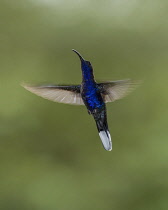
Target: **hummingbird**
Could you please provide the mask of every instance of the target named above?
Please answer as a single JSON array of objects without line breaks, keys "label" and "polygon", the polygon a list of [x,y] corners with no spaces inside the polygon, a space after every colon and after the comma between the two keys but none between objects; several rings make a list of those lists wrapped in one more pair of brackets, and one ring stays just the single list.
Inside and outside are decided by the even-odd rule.
[{"label": "hummingbird", "polygon": [[56,102],[75,105],[85,105],[87,109],[89,115],[92,115],[95,121],[101,141],[105,150],[110,151],[112,150],[112,144],[110,132],[108,126],[107,120],[106,105],[107,102],[113,102],[126,96],[135,86],[138,83],[129,79],[125,80],[109,81],[98,83],[94,80],[93,68],[90,62],[84,59],[78,51],[72,49],[78,56],[80,60],[81,64],[82,76],[82,83],[78,85],[33,85],[23,84],[24,88],[33,93],[46,99]]}]

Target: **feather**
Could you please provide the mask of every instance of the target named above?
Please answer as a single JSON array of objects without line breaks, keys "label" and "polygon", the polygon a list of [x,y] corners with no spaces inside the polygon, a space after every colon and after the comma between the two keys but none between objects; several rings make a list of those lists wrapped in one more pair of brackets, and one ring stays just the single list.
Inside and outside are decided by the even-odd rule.
[{"label": "feather", "polygon": [[77,105],[84,105],[80,92],[80,85],[71,85],[73,86],[67,85],[52,85],[34,86],[26,84],[22,84],[23,87],[33,93],[46,99],[56,102],[68,104]]},{"label": "feather", "polygon": [[99,134],[100,137],[103,145],[105,149],[105,150],[110,151],[112,150],[112,146],[111,137],[109,131],[108,130],[106,131],[100,131]]},{"label": "feather", "polygon": [[102,83],[98,83],[98,86],[103,98],[106,103],[108,102],[112,102],[116,100],[118,100],[124,97],[132,91],[140,82],[139,81],[135,81],[128,79],[126,80],[122,80],[107,82]]}]

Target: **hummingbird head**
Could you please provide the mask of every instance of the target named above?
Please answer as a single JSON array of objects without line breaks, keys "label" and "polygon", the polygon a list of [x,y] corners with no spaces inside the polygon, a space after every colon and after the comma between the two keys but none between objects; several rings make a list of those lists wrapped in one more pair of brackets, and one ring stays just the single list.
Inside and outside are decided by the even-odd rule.
[{"label": "hummingbird head", "polygon": [[92,66],[90,62],[85,60],[80,54],[79,52],[74,49],[71,50],[74,51],[79,57],[81,61],[81,66],[83,71],[84,70],[85,71],[92,70]]}]

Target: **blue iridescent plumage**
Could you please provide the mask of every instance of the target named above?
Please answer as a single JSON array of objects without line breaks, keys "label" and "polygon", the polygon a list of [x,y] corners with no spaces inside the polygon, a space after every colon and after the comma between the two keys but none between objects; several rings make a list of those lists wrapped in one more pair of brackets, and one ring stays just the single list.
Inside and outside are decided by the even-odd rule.
[{"label": "blue iridescent plumage", "polygon": [[84,105],[87,107],[88,113],[92,115],[96,123],[100,138],[105,149],[109,151],[112,150],[112,145],[110,133],[108,128],[106,112],[106,105],[105,103],[114,101],[119,99],[123,97],[132,90],[137,83],[131,80],[123,80],[106,82],[100,83],[96,83],[95,78],[94,80],[93,70],[92,66],[90,62],[85,60],[76,50],[72,50],[79,56],[81,62],[82,76],[82,81],[81,85],[47,85],[35,86],[24,84],[23,85],[26,89],[44,98],[57,102],[76,105]]},{"label": "blue iridescent plumage", "polygon": [[81,61],[82,76],[81,94],[84,102],[90,112],[97,108],[101,108],[104,104],[104,103],[99,90],[96,82],[95,82],[93,73],[93,69],[90,62],[89,61],[85,61],[79,53],[75,50],[73,50],[79,57]]}]

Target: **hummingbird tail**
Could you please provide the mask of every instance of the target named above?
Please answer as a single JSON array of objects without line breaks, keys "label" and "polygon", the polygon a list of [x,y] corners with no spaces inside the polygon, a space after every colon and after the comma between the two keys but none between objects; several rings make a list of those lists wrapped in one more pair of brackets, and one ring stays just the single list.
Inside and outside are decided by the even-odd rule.
[{"label": "hummingbird tail", "polygon": [[97,128],[99,133],[100,138],[105,149],[105,150],[110,151],[112,150],[112,143],[110,134],[108,129],[107,126],[103,125],[102,124],[100,121],[97,121],[96,124],[97,124]]}]

